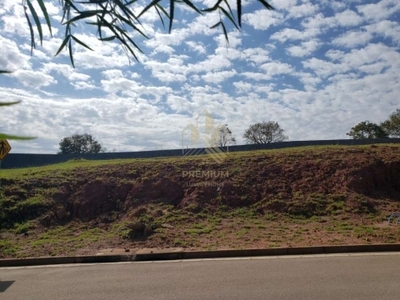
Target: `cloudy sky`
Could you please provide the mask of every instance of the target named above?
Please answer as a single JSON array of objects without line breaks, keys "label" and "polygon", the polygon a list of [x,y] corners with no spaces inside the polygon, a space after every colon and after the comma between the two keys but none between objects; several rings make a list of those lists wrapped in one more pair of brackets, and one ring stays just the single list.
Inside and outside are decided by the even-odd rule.
[{"label": "cloudy sky", "polygon": [[[400,0],[321,0],[317,1],[297,0],[275,0],[270,2],[277,8],[274,12],[267,11],[254,1],[244,1],[243,30],[239,32],[229,25],[229,46],[225,40],[221,30],[208,28],[218,21],[218,15],[199,16],[185,8],[178,9],[172,33],[167,35],[154,11],[150,11],[142,19],[144,29],[150,40],[137,39],[145,54],[139,56],[140,62],[130,61],[118,44],[98,42],[93,30],[80,25],[75,28],[75,34],[96,51],[90,51],[78,45],[74,47],[75,69],[71,67],[67,52],[54,56],[61,43],[64,32],[59,24],[62,14],[57,0],[47,6],[52,19],[54,37],[46,36],[43,46],[38,46],[31,57],[29,28],[24,17],[21,1],[0,0],[0,68],[14,71],[13,75],[0,77],[0,101],[22,100],[21,104],[0,110],[0,132],[36,136],[36,140],[28,142],[11,142],[15,153],[55,153],[62,138],[77,133],[90,133],[110,151],[131,151],[181,148],[182,144],[182,132],[190,123],[197,127],[196,118],[209,111],[216,123],[228,124],[239,144],[243,144],[243,132],[252,123],[273,120],[279,123],[291,140],[347,139],[346,134],[356,123],[367,120],[378,123],[384,120],[400,106]],[[198,6],[211,5],[214,0],[196,0]]]}]

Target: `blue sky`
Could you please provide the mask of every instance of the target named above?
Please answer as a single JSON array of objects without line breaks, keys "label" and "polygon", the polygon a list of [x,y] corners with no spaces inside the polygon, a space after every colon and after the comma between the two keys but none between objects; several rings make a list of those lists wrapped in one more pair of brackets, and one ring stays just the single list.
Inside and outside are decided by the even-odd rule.
[{"label": "blue sky", "polygon": [[[57,1],[47,6],[53,22],[53,39],[47,33],[43,46],[38,46],[31,57],[29,31],[20,1],[4,0],[0,2],[0,68],[14,71],[13,75],[0,77],[0,96],[2,100],[22,100],[21,104],[0,110],[0,131],[35,136],[36,140],[28,142],[12,142],[13,153],[55,153],[62,138],[77,133],[91,133],[107,150],[130,151],[181,148],[183,129],[205,110],[211,113],[217,123],[228,124],[238,143],[243,144],[243,133],[252,124],[264,121],[277,121],[291,140],[347,139],[346,133],[360,121],[382,122],[399,107],[400,83],[400,2],[396,0],[360,0],[334,1],[276,0],[270,2],[277,8],[273,12],[265,10],[255,1],[245,1],[242,32],[229,27],[229,46],[220,29],[209,29],[218,19],[217,15],[199,16],[187,10],[178,10],[172,33],[168,35],[152,10],[141,20],[149,40],[139,40],[144,53],[139,56],[140,62],[129,61],[117,43],[100,43],[88,29],[79,25],[74,32],[96,50],[90,51],[77,45],[74,49],[76,69],[71,68],[67,52],[54,57],[63,37],[63,31],[59,25],[61,14]],[[195,1],[200,6],[211,5],[213,0]]]}]

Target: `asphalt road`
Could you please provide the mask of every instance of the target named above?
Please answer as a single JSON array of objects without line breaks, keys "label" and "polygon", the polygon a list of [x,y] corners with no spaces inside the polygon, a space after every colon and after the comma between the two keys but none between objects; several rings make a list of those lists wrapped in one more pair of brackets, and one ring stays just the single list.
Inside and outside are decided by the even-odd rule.
[{"label": "asphalt road", "polygon": [[81,299],[90,300],[124,300],[133,299],[148,300],[181,299],[194,300],[219,299],[223,300],[282,299],[310,300],[331,299],[398,299],[400,294],[400,253],[380,254],[373,255],[364,254],[354,255],[334,255],[294,257],[278,257],[239,259],[158,262],[53,266],[14,268],[0,268],[0,299],[5,300],[36,299],[45,300],[66,299],[77,300]]}]

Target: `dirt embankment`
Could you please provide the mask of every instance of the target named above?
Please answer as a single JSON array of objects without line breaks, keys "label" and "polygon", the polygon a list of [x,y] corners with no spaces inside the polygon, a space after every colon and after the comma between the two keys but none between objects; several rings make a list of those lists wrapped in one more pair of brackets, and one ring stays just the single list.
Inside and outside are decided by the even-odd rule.
[{"label": "dirt embankment", "polygon": [[201,212],[202,208],[216,209],[222,205],[234,208],[239,207],[256,206],[261,211],[272,211],[283,212],[288,211],[300,201],[304,204],[316,198],[331,198],[336,201],[341,199],[349,205],[356,198],[362,198],[373,202],[377,199],[388,199],[396,201],[400,198],[400,151],[398,147],[372,147],[341,148],[322,151],[318,149],[283,153],[256,152],[252,155],[233,155],[221,164],[213,163],[208,157],[205,164],[203,160],[160,160],[113,165],[105,165],[94,168],[77,168],[67,172],[54,172],[42,177],[2,180],[3,197],[7,205],[18,204],[22,210],[24,201],[40,196],[44,202],[32,203],[27,214],[13,207],[14,216],[19,222],[34,215],[42,217],[42,221],[48,225],[78,219],[82,221],[90,221],[98,218],[109,219],[113,213],[123,214],[151,203],[159,203]]},{"label": "dirt embankment", "polygon": [[305,218],[342,214],[387,214],[388,206],[392,210],[399,207],[400,191],[400,148],[393,146],[366,146],[360,147],[318,147],[287,151],[263,151],[250,153],[232,154],[220,165],[209,158],[183,158],[127,161],[123,163],[81,167],[77,162],[76,167],[65,170],[38,168],[34,175],[27,171],[14,177],[10,176],[1,179],[0,224],[3,229],[10,229],[29,221],[38,228],[52,228],[76,221],[101,226],[125,220],[159,223],[165,222],[165,215],[172,210],[193,216],[202,213],[212,214],[242,208],[250,208],[260,215],[275,214]]}]

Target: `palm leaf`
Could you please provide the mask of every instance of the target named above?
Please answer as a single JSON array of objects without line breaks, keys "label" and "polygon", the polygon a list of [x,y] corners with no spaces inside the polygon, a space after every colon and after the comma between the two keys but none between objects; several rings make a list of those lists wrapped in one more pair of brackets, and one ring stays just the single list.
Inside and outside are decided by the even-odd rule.
[{"label": "palm leaf", "polygon": [[104,12],[104,10],[93,10],[89,11],[85,11],[79,12],[79,15],[78,15],[73,18],[68,20],[65,24],[70,24],[82,19],[89,18],[98,14]]},{"label": "palm leaf", "polygon": [[257,0],[263,4],[263,6],[269,10],[274,10],[274,7],[270,5],[267,1],[263,0]]},{"label": "palm leaf", "polygon": [[164,29],[165,29],[165,26],[163,18],[161,15],[157,6],[155,6],[155,9],[160,19]]},{"label": "palm leaf", "polygon": [[31,43],[31,56],[33,52],[33,50],[35,47],[35,39],[34,34],[33,27],[27,12],[27,8],[25,6],[24,10],[24,14],[28,23],[29,31],[30,29]]},{"label": "palm leaf", "polygon": [[220,23],[224,33],[224,35],[228,45],[229,45],[229,40],[226,28],[223,22]]},{"label": "palm leaf", "polygon": [[2,133],[0,133],[0,139],[18,140],[32,140],[37,138],[35,137],[30,137],[22,136],[10,135]]},{"label": "palm leaf", "polygon": [[45,5],[43,1],[44,0],[38,0],[38,3],[41,9],[44,16],[49,29],[50,34],[52,37],[52,29],[50,19]]},{"label": "palm leaf", "polygon": [[170,0],[170,15],[169,13],[170,17],[169,32],[170,33],[171,33],[172,27],[174,16],[174,0]]},{"label": "palm leaf", "polygon": [[218,2],[212,7],[211,8],[203,9],[204,12],[209,12],[216,11],[219,7],[221,3],[223,0],[218,0]]},{"label": "palm leaf", "polygon": [[218,8],[223,12],[223,13],[233,24],[239,31],[240,29],[233,18],[232,17],[223,7]]},{"label": "palm leaf", "polygon": [[22,101],[15,101],[13,102],[0,102],[0,106],[9,106],[17,104],[21,102]]},{"label": "palm leaf", "polygon": [[43,34],[41,25],[40,20],[30,0],[26,0],[26,2],[30,11],[32,15],[38,30],[39,36],[39,38],[42,46],[43,40]]},{"label": "palm leaf", "polygon": [[193,3],[188,0],[182,0],[182,2],[183,2],[197,12],[197,13],[202,14],[202,13]]},{"label": "palm leaf", "polygon": [[66,47],[66,45],[69,40],[71,36],[69,35],[67,35],[59,48],[55,55],[56,56],[61,52],[64,47]]},{"label": "palm leaf", "polygon": [[68,47],[70,60],[73,67],[74,68],[75,68],[72,50],[72,42],[70,38]]},{"label": "palm leaf", "polygon": [[146,6],[138,16],[137,18],[139,18],[147,11],[152,7],[158,4],[161,0],[153,0],[151,3]]},{"label": "palm leaf", "polygon": [[241,27],[241,21],[242,11],[242,7],[241,0],[237,0],[237,16],[239,27]]},{"label": "palm leaf", "polygon": [[73,40],[82,46],[92,51],[94,50],[92,49],[87,45],[74,36],[73,35],[71,36]]}]

